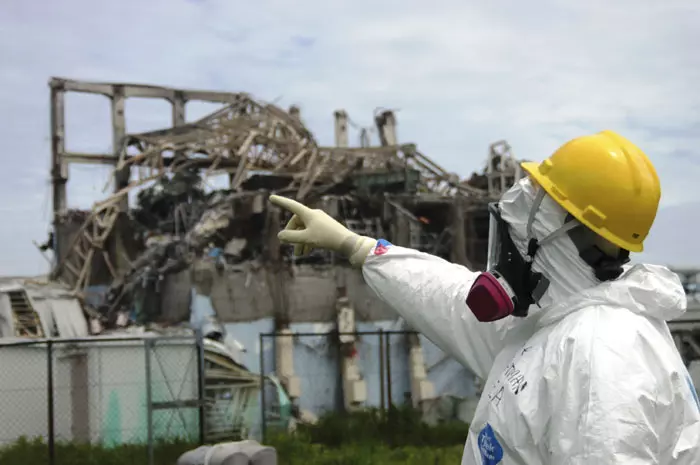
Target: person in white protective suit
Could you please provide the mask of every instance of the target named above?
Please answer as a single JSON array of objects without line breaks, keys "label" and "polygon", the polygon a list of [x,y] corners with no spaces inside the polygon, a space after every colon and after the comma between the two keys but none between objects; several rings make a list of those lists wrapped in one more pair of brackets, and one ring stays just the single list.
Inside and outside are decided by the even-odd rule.
[{"label": "person in white protective suit", "polygon": [[412,326],[487,382],[467,436],[462,465],[628,465],[657,464],[700,465],[700,406],[690,376],[676,348],[666,322],[683,314],[688,303],[679,278],[666,267],[642,264],[629,265],[629,252],[640,252],[658,210],[660,184],[652,164],[640,149],[614,132],[606,131],[567,142],[542,164],[522,163],[527,175],[489,207],[492,216],[487,271],[481,273],[428,254],[354,234],[325,213],[283,197],[271,196],[271,202],[295,214],[280,235],[280,241],[294,244],[297,256],[319,247],[347,255],[352,265],[361,269],[368,286]]}]

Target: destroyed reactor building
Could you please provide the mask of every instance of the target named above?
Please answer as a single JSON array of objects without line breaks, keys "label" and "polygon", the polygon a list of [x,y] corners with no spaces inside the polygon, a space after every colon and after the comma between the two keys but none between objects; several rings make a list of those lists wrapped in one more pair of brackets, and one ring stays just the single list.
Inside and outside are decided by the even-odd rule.
[{"label": "destroyed reactor building", "polygon": [[[248,94],[183,90],[141,85],[96,83],[51,79],[53,233],[45,248],[52,248],[56,262],[50,277],[73,290],[80,297],[94,335],[133,325],[156,327],[173,326],[190,320],[194,296],[207,296],[221,326],[267,319],[273,320],[272,331],[284,333],[297,323],[330,324],[343,332],[351,332],[364,322],[395,320],[397,316],[371,295],[360,274],[327,251],[314,251],[309,257],[295,258],[276,238],[289,217],[266,201],[271,192],[286,195],[325,210],[358,234],[386,238],[397,244],[416,248],[477,269],[484,268],[488,233],[487,203],[498,198],[521,174],[505,140],[492,144],[483,171],[465,180],[447,171],[421,153],[416,144],[398,142],[395,115],[389,110],[374,115],[379,144],[372,147],[366,131],[359,147],[349,147],[349,116],[341,110],[335,112],[335,147],[321,147],[303,123],[298,107],[287,110],[255,100]],[[65,150],[64,97],[68,91],[103,95],[111,100],[114,154],[73,154]],[[106,164],[113,166],[113,193],[88,211],[69,210],[65,201],[70,163]],[[131,97],[165,99],[172,104],[172,127],[140,134],[126,134],[125,100]],[[293,341],[287,337],[275,342],[275,372],[293,400],[301,389],[292,361]],[[419,338],[410,338],[411,399],[416,403],[432,395],[432,386],[426,379]],[[342,362],[345,405],[362,404],[367,391],[351,357]],[[190,124],[185,119],[185,103],[192,101],[221,102],[222,108]],[[203,189],[208,176],[228,174],[229,188],[212,191]]]},{"label": "destroyed reactor building", "polygon": [[[488,224],[486,205],[519,176],[519,169],[505,140],[492,145],[485,171],[463,181],[420,153],[416,145],[397,142],[395,115],[388,110],[375,115],[380,146],[348,147],[348,117],[344,111],[335,112],[335,147],[321,147],[302,122],[298,108],[286,110],[256,101],[247,94],[181,90],[139,85],[90,83],[55,79],[51,81],[54,236],[51,243],[57,262],[51,276],[88,296],[94,286],[109,286],[104,299],[91,309],[102,325],[114,325],[120,313],[135,310],[141,322],[177,323],[188,318],[190,283],[211,296],[219,318],[226,323],[273,316],[278,330],[295,321],[333,321],[336,298],[347,297],[361,319],[382,318],[387,310],[368,296],[361,279],[330,254],[319,250],[308,257],[294,259],[289,251],[275,237],[288,218],[266,201],[272,191],[323,209],[356,232],[433,253],[474,268],[484,267]],[[64,151],[64,94],[71,91],[102,94],[111,98],[115,154],[77,154]],[[88,212],[67,210],[66,201],[69,163],[97,163],[114,165],[114,193]],[[124,100],[129,97],[162,98],[171,102],[173,127],[141,134],[125,134]],[[194,100],[221,102],[223,108],[195,122],[185,124],[185,103]],[[201,186],[209,175],[228,173],[230,188],[206,193]],[[129,209],[129,193],[138,190],[136,207]]]},{"label": "destroyed reactor building", "polygon": [[[288,111],[240,93],[183,90],[143,85],[82,82],[55,78],[50,81],[52,138],[53,234],[45,246],[54,250],[55,264],[50,277],[69,287],[80,297],[94,334],[132,325],[171,326],[190,320],[193,294],[208,297],[221,325],[272,319],[274,332],[290,332],[292,325],[302,323],[330,323],[344,333],[354,331],[360,323],[393,320],[397,316],[371,295],[360,274],[329,252],[315,250],[309,257],[297,258],[276,237],[289,218],[266,200],[271,193],[290,196],[329,213],[355,232],[435,254],[474,269],[484,269],[488,231],[487,203],[496,199],[522,175],[506,141],[491,144],[483,170],[464,180],[448,172],[422,153],[416,144],[398,142],[395,115],[387,110],[374,115],[379,144],[372,147],[366,132],[359,147],[349,147],[349,116],[341,110],[335,112],[335,147],[321,147],[303,122],[299,109],[291,106]],[[69,153],[65,150],[64,97],[68,91],[103,95],[111,100],[114,152],[106,154]],[[106,164],[113,167],[113,193],[88,211],[69,210],[65,201],[70,163]],[[172,127],[140,134],[126,134],[125,100],[131,97],[165,99],[172,105]],[[415,404],[433,395],[431,383],[427,383],[420,338],[409,338],[410,395]],[[275,371],[292,398],[298,397],[300,389],[291,357],[292,337],[276,341]],[[342,361],[345,405],[362,404],[367,393],[353,360]],[[185,121],[185,105],[193,100],[221,103],[222,108],[194,122]],[[228,173],[229,188],[212,191],[203,189],[209,176]],[[688,340],[696,345],[695,326],[687,328]]]}]

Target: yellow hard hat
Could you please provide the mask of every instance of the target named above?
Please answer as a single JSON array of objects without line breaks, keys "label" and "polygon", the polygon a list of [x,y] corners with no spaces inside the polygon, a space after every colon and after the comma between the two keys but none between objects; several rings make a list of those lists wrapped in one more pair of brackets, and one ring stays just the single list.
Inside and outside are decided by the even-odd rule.
[{"label": "yellow hard hat", "polygon": [[643,252],[643,243],[655,219],[660,199],[660,184],[656,171],[648,157],[636,145],[613,131],[604,131],[597,134],[580,137],[567,142],[552,155],[541,163],[523,162],[521,167],[562,207],[583,224],[615,245],[632,252]]}]

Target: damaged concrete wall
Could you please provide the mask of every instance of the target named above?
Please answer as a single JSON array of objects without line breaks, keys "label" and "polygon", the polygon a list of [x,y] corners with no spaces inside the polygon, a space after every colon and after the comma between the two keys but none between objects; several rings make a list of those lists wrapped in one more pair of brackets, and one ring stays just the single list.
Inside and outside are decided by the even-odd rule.
[{"label": "damaged concrete wall", "polygon": [[162,285],[161,312],[162,321],[166,323],[175,323],[187,320],[190,316],[191,300],[191,292],[193,285],[191,271],[189,269],[165,276]]},{"label": "damaged concrete wall", "polygon": [[[203,272],[207,265],[201,262],[196,265],[195,281],[190,281],[190,276],[184,272],[168,278],[165,295],[168,301],[163,306],[163,316],[168,319],[189,314],[189,282],[205,295],[210,295],[220,321],[224,323],[246,322],[266,318],[277,317],[282,320],[296,323],[305,322],[333,322],[336,318],[335,303],[337,299],[339,283],[343,283],[360,320],[367,321],[392,320],[396,313],[375,297],[365,283],[360,272],[343,266],[323,265],[297,265],[288,270],[276,271],[251,262],[219,272],[213,263],[209,263],[209,274]],[[276,315],[271,285],[276,279],[275,274],[284,274],[283,282],[286,304],[281,315]]]}]

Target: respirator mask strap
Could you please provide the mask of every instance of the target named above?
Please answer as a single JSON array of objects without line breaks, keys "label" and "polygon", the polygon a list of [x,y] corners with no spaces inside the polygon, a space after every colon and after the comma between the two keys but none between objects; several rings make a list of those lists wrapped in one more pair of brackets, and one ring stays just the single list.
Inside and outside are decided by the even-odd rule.
[{"label": "respirator mask strap", "polygon": [[533,239],[534,239],[533,226],[536,214],[546,194],[544,190],[538,187],[537,193],[533,201],[528,217],[528,221],[526,227],[526,231],[528,243]]},{"label": "respirator mask strap", "polygon": [[539,306],[539,302],[549,286],[549,280],[541,273],[531,271],[535,256],[539,248],[566,234],[571,230],[581,225],[576,222],[566,222],[561,227],[550,233],[543,238],[538,240],[534,234],[533,227],[536,216],[542,202],[547,194],[542,188],[539,188],[536,195],[529,213],[526,229],[527,239],[528,243],[526,256],[524,258],[528,266],[528,270],[533,280],[533,288],[531,295],[534,304]]},{"label": "respirator mask strap", "polygon": [[549,281],[545,276],[540,273],[532,271],[535,256],[540,247],[547,242],[551,241],[553,233],[540,240],[536,239],[533,229],[535,218],[541,204],[546,194],[542,188],[538,188],[537,192],[530,210],[526,226],[527,248],[525,257],[523,257],[526,264],[526,277],[530,282],[530,286],[531,290],[530,295],[531,302],[539,306],[539,301],[546,291],[549,285]]},{"label": "respirator mask strap", "polygon": [[567,233],[571,230],[581,225],[580,223],[574,222],[565,222],[562,226],[541,239],[537,240],[533,231],[533,226],[537,211],[538,211],[541,204],[546,195],[546,192],[540,188],[537,193],[531,209],[529,213],[526,229],[528,244],[530,244],[533,240],[537,242],[538,248]]},{"label": "respirator mask strap", "polygon": [[569,233],[572,230],[582,225],[576,222],[567,222],[559,228],[546,236],[542,240],[538,241],[539,245],[541,246]]}]

